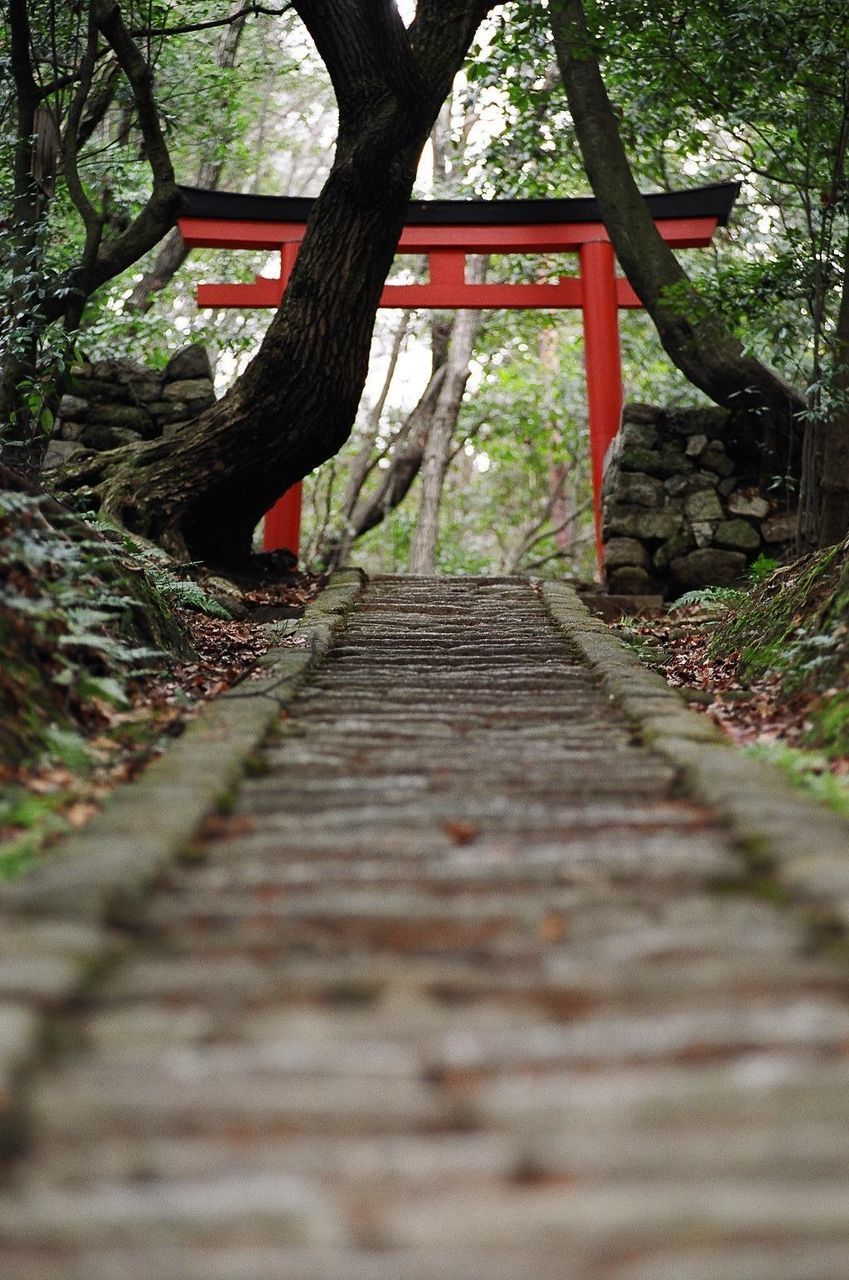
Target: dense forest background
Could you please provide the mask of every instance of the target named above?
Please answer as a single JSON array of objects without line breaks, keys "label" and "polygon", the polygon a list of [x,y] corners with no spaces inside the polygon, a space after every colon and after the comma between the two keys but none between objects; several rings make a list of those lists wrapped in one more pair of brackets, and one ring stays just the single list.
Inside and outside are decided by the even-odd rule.
[{"label": "dense forest background", "polygon": [[[165,167],[182,183],[244,191],[317,196],[331,171],[338,117],[332,79],[296,8],[287,5],[125,4],[117,30],[107,3],[77,6],[15,0],[5,9],[0,48],[4,69],[0,117],[0,201],[4,231],[0,264],[4,455],[35,470],[52,431],[63,379],[75,360],[124,356],[160,367],[177,348],[196,340],[210,347],[221,393],[249,363],[269,323],[267,312],[198,313],[193,300],[196,282],[277,272],[263,254],[182,253],[167,229],[175,215]],[[849,20],[832,3],[628,3],[586,5],[596,52],[635,179],[642,190],[668,190],[731,178],[743,184],[732,222],[711,250],[681,254],[704,309],[796,390],[798,431],[814,439],[816,424],[847,434],[847,150],[849,146]],[[472,318],[379,312],[369,375],[353,432],[337,454],[307,478],[305,555],[313,565],[355,555],[369,569],[399,570],[428,564],[416,542],[422,487],[417,473],[433,464],[441,516],[435,563],[444,572],[593,570],[580,319],[578,313],[488,313]],[[426,145],[413,194],[475,198],[585,195],[589,185],[557,62],[547,5],[518,3],[489,7]],[[647,313],[621,313],[626,398],[670,405],[704,398],[665,354]],[[476,265],[490,279],[546,279],[577,270],[574,259],[521,260],[504,257]],[[423,263],[398,258],[391,279],[419,279]]]}]

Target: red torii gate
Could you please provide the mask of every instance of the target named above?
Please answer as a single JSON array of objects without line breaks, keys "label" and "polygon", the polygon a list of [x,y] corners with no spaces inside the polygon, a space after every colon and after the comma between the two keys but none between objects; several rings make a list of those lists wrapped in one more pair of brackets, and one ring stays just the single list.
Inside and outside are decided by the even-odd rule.
[{"label": "red torii gate", "polygon": [[[596,537],[600,552],[601,488],[605,455],[619,428],[622,404],[622,382],[617,309],[642,307],[627,279],[616,275],[614,251],[593,197],[563,199],[472,201],[453,200],[411,201],[397,252],[428,255],[428,283],[384,286],[381,307],[446,309],[461,308],[578,308],[582,309]],[[196,291],[199,307],[277,307],[282,300],[312,208],[313,199],[246,195],[182,187],[183,211],[177,222],[186,247],[277,250],[280,254],[280,277],[257,277],[249,284],[201,284]],[[740,187],[735,182],[643,197],[663,238],[674,248],[708,247],[717,226],[726,224]],[[577,251],[580,271],[577,277],[562,276],[557,283],[475,284],[465,282],[466,254],[527,254]],[[300,536],[301,484],[295,485],[278,501],[264,519],[265,549],[286,548],[298,553]]]}]

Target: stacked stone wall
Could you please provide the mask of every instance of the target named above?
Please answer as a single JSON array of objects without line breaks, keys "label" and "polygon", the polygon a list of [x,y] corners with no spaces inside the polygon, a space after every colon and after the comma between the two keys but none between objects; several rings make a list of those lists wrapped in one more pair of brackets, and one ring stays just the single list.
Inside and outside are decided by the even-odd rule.
[{"label": "stacked stone wall", "polygon": [[122,359],[85,362],[73,368],[67,391],[60,403],[55,434],[49,450],[48,462],[58,466],[84,450],[108,450],[127,444],[174,434],[216,401],[212,369],[207,351],[203,346],[193,344],[175,353],[164,370],[154,370],[134,361]]},{"label": "stacked stone wall", "polygon": [[622,428],[608,453],[603,490],[604,573],[607,588],[613,593],[679,595],[683,590],[737,581],[760,554],[781,558],[792,545],[796,518],[763,475],[764,460],[749,419],[718,408],[665,410],[651,406],[634,404],[625,407]]}]

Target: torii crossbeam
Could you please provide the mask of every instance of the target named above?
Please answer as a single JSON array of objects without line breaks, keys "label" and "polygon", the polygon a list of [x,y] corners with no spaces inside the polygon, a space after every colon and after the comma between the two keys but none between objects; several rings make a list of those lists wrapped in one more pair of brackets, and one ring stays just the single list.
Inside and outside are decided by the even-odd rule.
[{"label": "torii crossbeam", "polygon": [[[429,269],[428,283],[384,286],[380,306],[402,308],[578,308],[582,310],[596,537],[600,552],[601,488],[606,453],[619,428],[622,405],[622,381],[618,321],[618,308],[640,308],[642,304],[625,278],[616,275],[614,251],[593,197],[563,199],[471,201],[449,200],[411,201],[397,252],[427,255]],[[277,307],[283,298],[314,200],[237,194],[182,187],[183,211],[178,223],[186,247],[279,250],[281,265],[279,278],[257,277],[249,284],[201,284],[196,291],[199,307]],[[726,224],[740,187],[736,182],[644,197],[661,237],[673,248],[708,247],[718,226]],[[474,284],[465,282],[466,254],[538,254],[575,251],[579,260],[579,275],[562,277],[555,283]],[[264,543],[266,549],[285,547],[297,553],[299,544],[301,485],[293,486],[265,518]]]}]

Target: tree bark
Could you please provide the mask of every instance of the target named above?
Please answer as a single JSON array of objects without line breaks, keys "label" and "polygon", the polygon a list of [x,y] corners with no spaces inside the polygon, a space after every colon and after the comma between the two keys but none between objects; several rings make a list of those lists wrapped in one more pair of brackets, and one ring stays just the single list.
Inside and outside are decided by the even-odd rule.
[{"label": "tree bark", "polygon": [[329,548],[326,560],[328,568],[335,568],[344,563],[354,542],[384,521],[389,513],[403,502],[421,468],[425,445],[431,428],[445,374],[445,366],[441,365],[433,374],[425,390],[394,439],[390,464],[381,474],[380,482],[375,490],[359,499],[350,514],[348,530],[344,539]]},{"label": "tree bark", "polygon": [[394,4],[376,6],[369,0],[348,0],[329,6],[317,0],[297,0],[296,6],[329,70],[340,111],[335,159],[325,187],[315,203],[284,301],[271,323],[258,355],[226,396],[177,437],[117,451],[70,474],[72,485],[96,480],[102,507],[127,525],[173,551],[226,563],[248,554],[252,532],[262,513],[292,484],[338,451],[350,432],[366,376],[374,317],[403,223],[421,149],[490,0],[420,0],[415,21],[407,31]]},{"label": "tree bark", "polygon": [[608,232],[624,272],[654,322],[665,350],[684,375],[718,404],[734,409],[749,410],[764,423],[765,436],[774,431],[790,442],[798,437],[800,416],[806,411],[803,398],[770,369],[744,352],[741,344],[726,328],[722,319],[710,310],[658,232],[635,183],[589,33],[581,0],[551,0],[550,17],[556,52],[584,164]]},{"label": "tree bark", "polygon": [[456,316],[444,379],[424,449],[421,467],[422,487],[418,521],[410,553],[410,572],[414,574],[431,575],[435,572],[439,510],[451,441],[470,370],[469,365],[481,320],[480,311],[460,310]]},{"label": "tree bark", "polygon": [[806,434],[806,456],[800,500],[800,541],[802,550],[828,546],[844,540],[849,532],[849,236],[847,236],[841,298],[832,344],[832,368],[830,396],[823,415],[811,421]]}]

